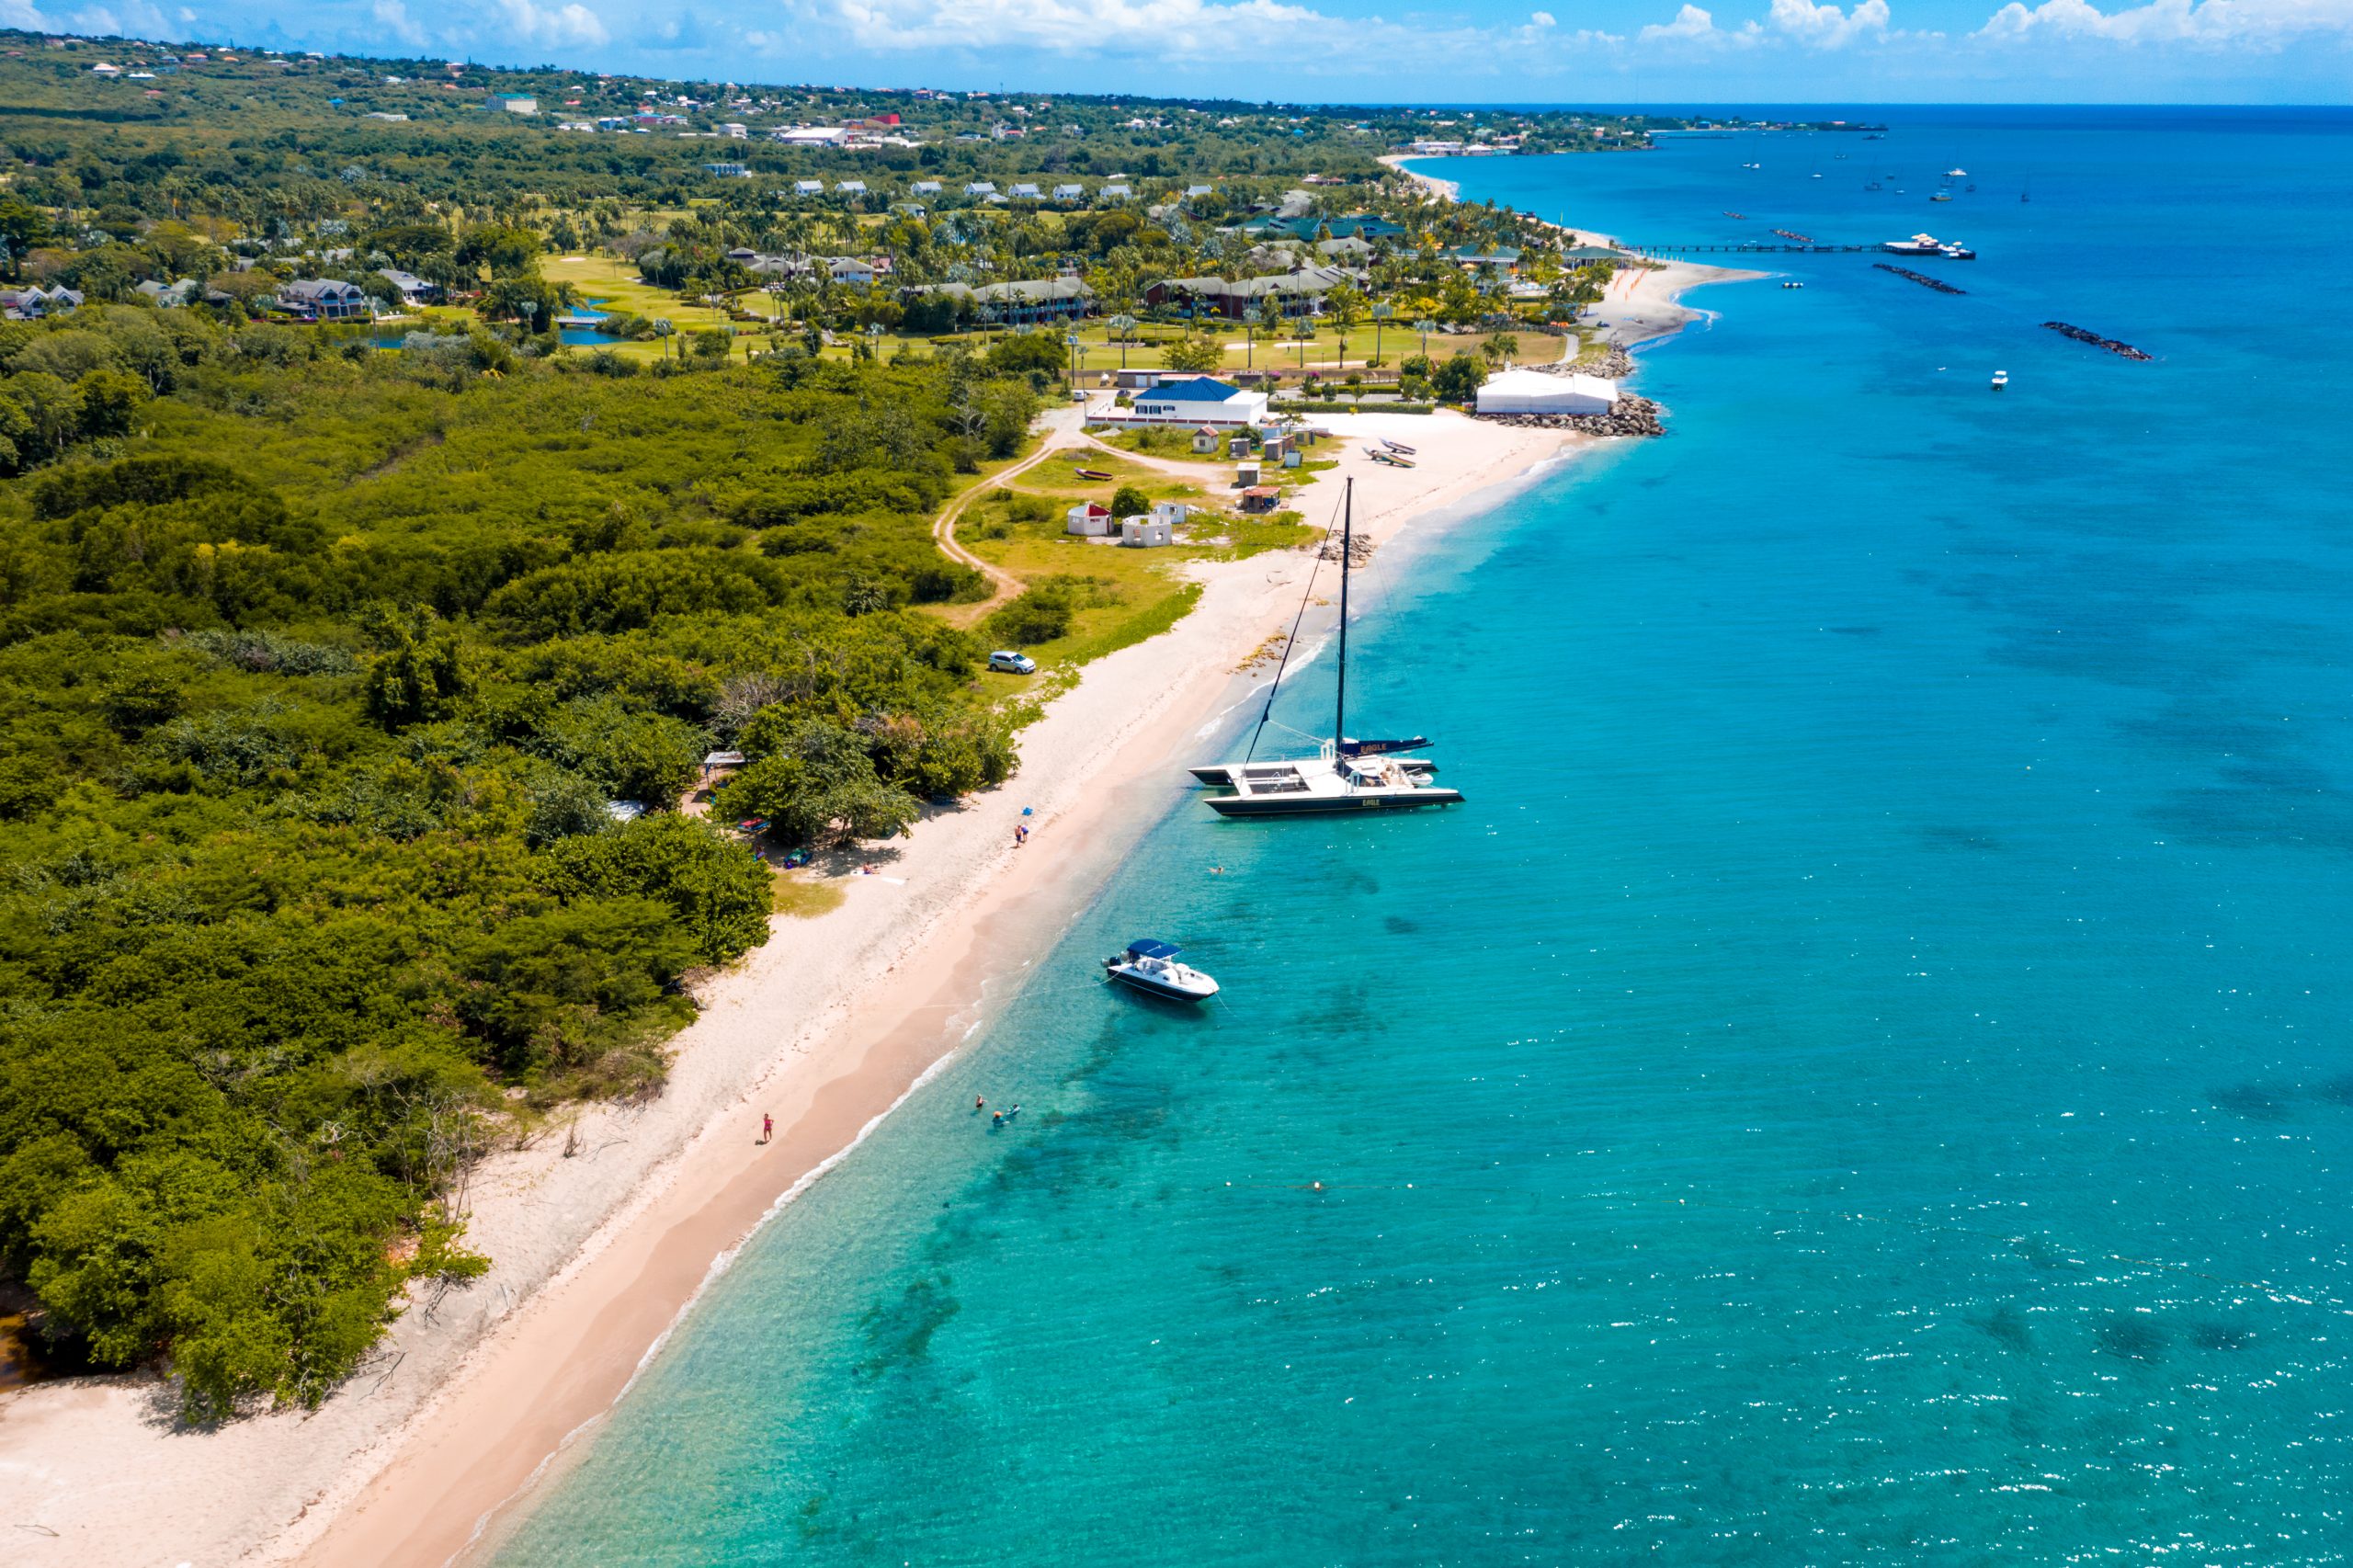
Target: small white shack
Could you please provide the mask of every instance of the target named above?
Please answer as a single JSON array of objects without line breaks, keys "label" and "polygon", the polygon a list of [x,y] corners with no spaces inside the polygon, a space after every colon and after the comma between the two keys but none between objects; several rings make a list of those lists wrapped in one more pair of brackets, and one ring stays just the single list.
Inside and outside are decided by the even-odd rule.
[{"label": "small white shack", "polygon": [[1111,532],[1112,519],[1108,508],[1097,503],[1086,502],[1070,507],[1066,515],[1066,533],[1076,536],[1097,538],[1106,537]]},{"label": "small white shack", "polygon": [[1120,543],[1124,547],[1136,548],[1165,547],[1174,544],[1171,522],[1156,513],[1153,516],[1131,516],[1121,520]]},{"label": "small white shack", "polygon": [[1477,390],[1477,411],[1482,414],[1607,415],[1614,410],[1620,395],[1618,382],[1584,374],[1551,375],[1529,369],[1513,369],[1493,376]]},{"label": "small white shack", "polygon": [[1165,525],[1172,528],[1184,526],[1188,517],[1188,509],[1186,504],[1175,501],[1162,500],[1154,503],[1151,515],[1153,521]]}]

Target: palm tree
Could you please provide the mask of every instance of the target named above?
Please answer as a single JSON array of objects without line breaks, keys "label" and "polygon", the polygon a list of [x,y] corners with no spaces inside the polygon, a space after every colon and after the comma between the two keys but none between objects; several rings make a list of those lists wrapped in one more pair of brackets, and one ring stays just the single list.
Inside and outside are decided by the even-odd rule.
[{"label": "palm tree", "polygon": [[1123,312],[1110,318],[1107,324],[1108,329],[1118,334],[1120,346],[1120,367],[1123,372],[1127,367],[1126,355],[1134,330],[1138,324],[1136,318]]}]

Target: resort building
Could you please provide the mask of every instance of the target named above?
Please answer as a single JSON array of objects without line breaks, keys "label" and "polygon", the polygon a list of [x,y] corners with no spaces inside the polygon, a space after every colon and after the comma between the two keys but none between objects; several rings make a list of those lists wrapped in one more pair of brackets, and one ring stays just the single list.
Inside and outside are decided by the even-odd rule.
[{"label": "resort building", "polygon": [[284,286],[276,299],[279,307],[310,321],[370,320],[373,315],[364,290],[350,282],[335,279],[297,279]]},{"label": "resort building", "polygon": [[1281,274],[1233,280],[1213,276],[1160,279],[1144,290],[1144,300],[1149,305],[1189,305],[1235,321],[1261,314],[1269,300],[1277,301],[1282,315],[1299,317],[1319,313],[1324,298],[1341,284],[1356,282],[1358,275],[1343,267],[1321,266]]},{"label": "resort building", "polygon": [[1197,377],[1164,381],[1136,394],[1128,418],[1139,423],[1175,424],[1228,429],[1256,426],[1266,420],[1269,400],[1267,393],[1245,390],[1209,377]]},{"label": "resort building", "polygon": [[974,287],[958,282],[922,286],[906,290],[910,293],[936,293],[971,301],[974,320],[989,324],[1023,325],[1074,320],[1092,312],[1095,294],[1083,281],[1073,277],[1046,279],[1013,281]]}]

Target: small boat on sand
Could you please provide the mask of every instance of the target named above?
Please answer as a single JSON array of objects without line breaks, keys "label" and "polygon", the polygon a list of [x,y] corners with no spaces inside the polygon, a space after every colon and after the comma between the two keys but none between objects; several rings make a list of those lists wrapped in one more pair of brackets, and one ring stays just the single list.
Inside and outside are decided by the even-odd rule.
[{"label": "small boat on sand", "polygon": [[1170,1000],[1199,1003],[1218,994],[1219,985],[1211,977],[1176,960],[1182,949],[1173,944],[1154,938],[1140,938],[1131,942],[1122,952],[1104,959],[1103,965],[1107,978],[1148,994]]},{"label": "small boat on sand", "polygon": [[1383,437],[1381,443],[1391,452],[1403,455],[1411,456],[1416,453],[1416,448]]}]

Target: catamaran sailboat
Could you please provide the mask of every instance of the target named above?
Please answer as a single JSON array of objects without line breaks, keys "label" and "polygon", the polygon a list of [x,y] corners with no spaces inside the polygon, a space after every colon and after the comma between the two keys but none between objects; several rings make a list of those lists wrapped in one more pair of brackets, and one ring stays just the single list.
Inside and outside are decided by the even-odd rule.
[{"label": "catamaran sailboat", "polygon": [[1399,755],[1427,740],[1353,740],[1347,737],[1345,722],[1353,486],[1351,479],[1344,494],[1337,650],[1337,687],[1333,737],[1321,742],[1314,758],[1254,760],[1257,739],[1267,726],[1282,676],[1279,668],[1247,753],[1242,761],[1192,768],[1196,779],[1231,791],[1207,797],[1208,805],[1223,816],[1246,817],[1328,814],[1459,803],[1461,791],[1431,782],[1437,767],[1427,759]]}]

